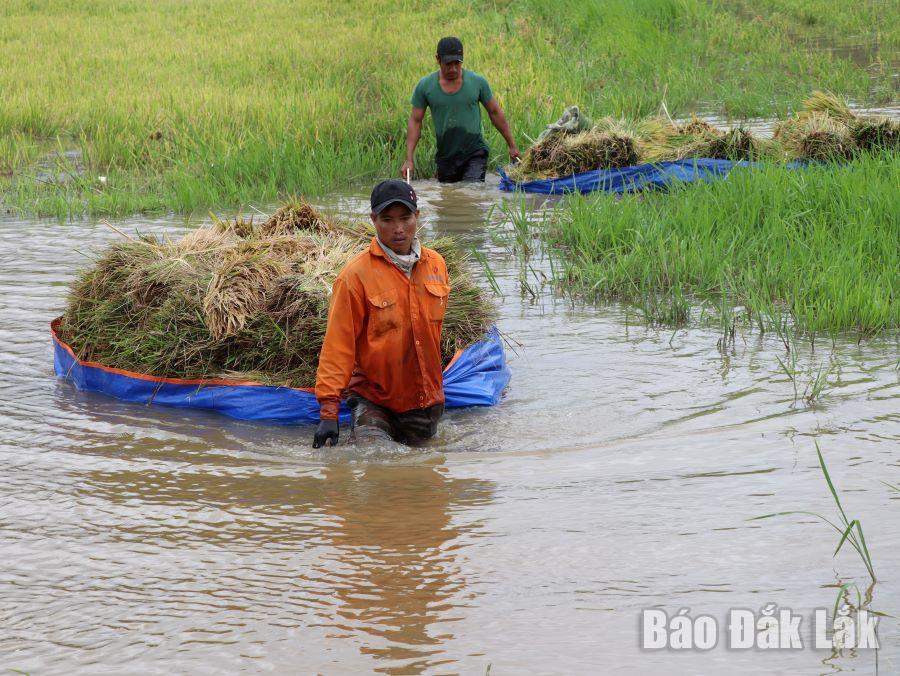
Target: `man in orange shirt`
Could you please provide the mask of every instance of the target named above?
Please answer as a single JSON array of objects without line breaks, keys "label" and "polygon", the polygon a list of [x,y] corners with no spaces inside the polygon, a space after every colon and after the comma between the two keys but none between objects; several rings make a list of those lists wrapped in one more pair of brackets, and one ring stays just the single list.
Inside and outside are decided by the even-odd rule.
[{"label": "man in orange shirt", "polygon": [[434,436],[444,403],[440,336],[450,288],[445,260],[435,251],[421,246],[416,235],[419,213],[415,191],[405,182],[397,179],[380,182],[372,191],[370,203],[376,234],[367,250],[353,258],[338,276],[333,286],[327,329],[319,359],[315,392],[320,405],[320,423],[314,435],[313,448],[336,444],[339,436],[338,413],[342,394],[349,388],[353,431],[358,436],[379,436],[414,444]]}]

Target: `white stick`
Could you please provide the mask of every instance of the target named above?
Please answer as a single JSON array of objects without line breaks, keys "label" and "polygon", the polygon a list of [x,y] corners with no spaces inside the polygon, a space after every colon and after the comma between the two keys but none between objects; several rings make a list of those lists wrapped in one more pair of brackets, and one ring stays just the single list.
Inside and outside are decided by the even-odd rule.
[{"label": "white stick", "polygon": [[408,167],[406,170],[406,182],[411,185],[411,171]]}]

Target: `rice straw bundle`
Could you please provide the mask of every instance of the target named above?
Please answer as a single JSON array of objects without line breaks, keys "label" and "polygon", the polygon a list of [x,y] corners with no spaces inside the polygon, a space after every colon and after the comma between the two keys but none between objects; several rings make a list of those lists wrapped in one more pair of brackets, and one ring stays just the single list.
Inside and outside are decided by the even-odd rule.
[{"label": "rice straw bundle", "polygon": [[692,115],[691,119],[687,122],[674,124],[674,135],[706,136],[711,137],[723,136],[724,132],[706,121]]},{"label": "rice straw bundle", "polygon": [[803,108],[798,115],[801,118],[814,115],[824,115],[839,121],[849,124],[855,117],[851,110],[847,101],[842,97],[831,92],[824,92],[816,90],[804,101]]},{"label": "rice straw bundle", "polygon": [[775,127],[774,137],[785,149],[789,157],[824,161],[845,159],[851,157],[857,149],[848,125],[824,112],[807,112],[805,115],[787,119]]},{"label": "rice straw bundle", "polygon": [[558,132],[547,136],[530,147],[525,153],[521,162],[510,169],[510,174],[516,180],[525,180],[569,175],[596,169],[606,169],[628,166],[636,163],[639,157],[637,141],[631,134],[622,129],[612,129],[608,131],[601,126],[596,126],[588,131],[572,134]]},{"label": "rice straw bundle", "polygon": [[892,120],[886,117],[859,117],[851,123],[850,132],[858,148],[865,151],[876,151],[883,150],[896,152],[900,151],[900,122]]},{"label": "rice straw bundle", "polygon": [[[813,129],[804,149],[805,155],[819,159],[850,157],[856,150],[869,151],[900,151],[900,123],[883,116],[861,116],[853,113],[847,101],[842,97],[830,92],[815,91],[804,103],[804,109],[796,116],[803,120],[814,120]],[[851,137],[850,143],[840,137],[841,148],[836,148],[840,131],[820,128],[825,118],[845,125]]]},{"label": "rice straw bundle", "polygon": [[550,127],[525,153],[521,163],[508,167],[508,174],[514,181],[522,181],[566,176],[585,171],[693,158],[708,158],[738,161],[767,158],[777,161],[808,159],[823,161],[848,159],[860,151],[880,151],[897,152],[900,148],[900,122],[884,117],[865,117],[854,114],[846,100],[831,92],[814,91],[804,102],[804,108],[794,116],[777,124],[773,139],[759,139],[741,125],[724,131],[695,116],[682,122],[654,117],[633,121],[609,117],[600,118],[590,130],[574,132]]},{"label": "rice straw bundle", "polygon": [[[163,377],[200,378],[227,377],[300,387],[312,387],[326,325],[332,282],[347,262],[366,247],[372,234],[364,224],[329,219],[302,202],[293,202],[281,208],[260,226],[244,220],[219,221],[172,241],[149,237],[112,244],[72,285],[59,334],[80,358],[113,367]],[[457,252],[454,241],[444,238],[432,245],[446,258],[453,288],[448,303],[441,344],[445,363],[460,349],[483,337],[496,317],[493,305],[467,272],[466,259]]]}]

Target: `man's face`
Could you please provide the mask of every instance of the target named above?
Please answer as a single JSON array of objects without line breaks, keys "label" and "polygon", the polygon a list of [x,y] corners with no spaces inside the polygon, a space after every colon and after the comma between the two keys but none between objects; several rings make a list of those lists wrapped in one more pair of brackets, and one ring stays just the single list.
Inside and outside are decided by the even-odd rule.
[{"label": "man's face", "polygon": [[378,214],[371,214],[371,218],[375,226],[378,237],[382,242],[396,253],[402,255],[409,255],[417,227],[418,209],[414,212],[404,205],[399,203],[395,203],[390,205]]},{"label": "man's face", "polygon": [[444,80],[451,81],[458,79],[461,75],[462,71],[462,61],[452,61],[447,63],[443,63],[440,61],[440,57],[437,57],[440,69],[441,75]]}]

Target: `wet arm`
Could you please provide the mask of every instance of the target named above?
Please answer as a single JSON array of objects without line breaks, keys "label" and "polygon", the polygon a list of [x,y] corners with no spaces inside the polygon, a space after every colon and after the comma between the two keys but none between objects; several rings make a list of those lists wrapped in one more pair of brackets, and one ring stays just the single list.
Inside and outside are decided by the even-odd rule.
[{"label": "wet arm", "polygon": [[345,280],[339,277],[334,283],[325,337],[320,355],[316,378],[315,395],[320,405],[320,419],[337,419],[342,395],[349,383],[352,372],[356,362],[356,342],[362,329],[365,309],[364,300],[359,290],[355,289]]},{"label": "wet arm", "polygon": [[414,153],[421,136],[422,123],[425,115],[425,109],[421,108],[413,107],[408,121],[406,141],[406,161],[411,164],[414,159]]},{"label": "wet arm", "polygon": [[515,141],[513,137],[507,120],[500,106],[494,97],[484,105],[492,124],[503,137],[506,142],[511,154],[515,151],[518,154],[518,149]]}]

